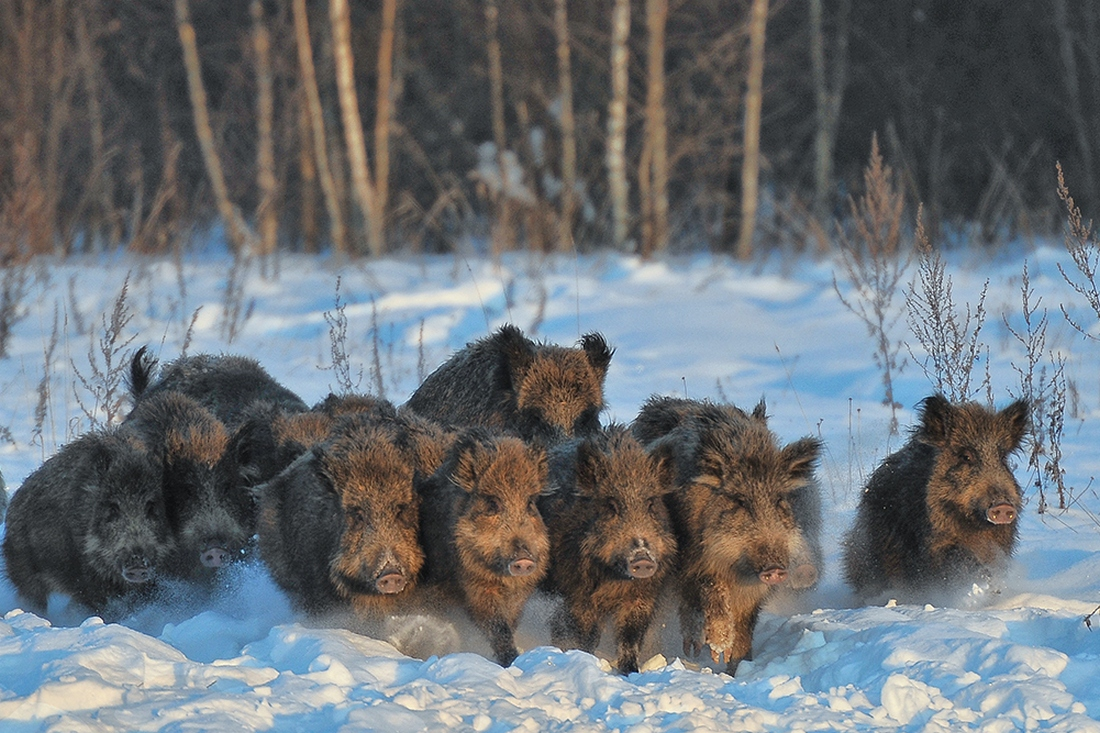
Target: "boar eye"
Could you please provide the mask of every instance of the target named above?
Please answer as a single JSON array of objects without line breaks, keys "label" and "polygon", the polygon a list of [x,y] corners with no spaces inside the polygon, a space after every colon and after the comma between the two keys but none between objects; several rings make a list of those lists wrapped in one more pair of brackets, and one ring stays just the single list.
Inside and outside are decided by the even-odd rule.
[{"label": "boar eye", "polygon": [[660,507],[660,499],[656,497],[650,497],[647,502],[647,510],[649,514],[654,515],[658,515]]},{"label": "boar eye", "polygon": [[605,500],[605,508],[608,513],[615,516],[620,516],[622,509],[620,502],[613,498],[609,498]]},{"label": "boar eye", "polygon": [[967,465],[972,465],[976,463],[976,455],[974,451],[968,448],[963,448],[958,453],[958,459],[960,464]]},{"label": "boar eye", "polygon": [[416,518],[411,506],[407,504],[402,504],[397,507],[397,521],[406,526],[412,526],[416,524]]},{"label": "boar eye", "polygon": [[148,518],[156,518],[157,514],[157,506],[154,500],[147,500],[145,507],[145,513]]},{"label": "boar eye", "polygon": [[538,517],[539,513],[536,499],[533,497],[528,500],[527,507],[527,511],[529,515]]},{"label": "boar eye", "polygon": [[121,515],[121,507],[117,502],[111,501],[105,505],[106,521],[113,521],[119,519]]},{"label": "boar eye", "polygon": [[746,502],[743,497],[736,495],[730,495],[729,500],[731,504],[735,510],[745,510],[747,506]]},{"label": "boar eye", "polygon": [[502,511],[501,505],[497,498],[490,496],[484,498],[485,514],[495,515],[498,514]]},{"label": "boar eye", "polygon": [[351,522],[357,524],[361,524],[365,522],[365,511],[360,507],[348,507],[346,510],[346,515]]}]

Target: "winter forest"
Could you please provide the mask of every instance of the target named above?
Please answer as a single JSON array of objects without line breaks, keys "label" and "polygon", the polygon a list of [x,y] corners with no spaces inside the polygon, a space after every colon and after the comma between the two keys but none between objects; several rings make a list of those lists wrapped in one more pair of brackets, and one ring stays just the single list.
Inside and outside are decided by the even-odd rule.
[{"label": "winter forest", "polygon": [[222,226],[235,252],[448,252],[473,239],[498,252],[612,249],[649,255],[666,250],[729,252],[744,258],[778,249],[824,253],[834,248],[835,220],[846,220],[874,139],[897,174],[910,225],[919,203],[933,244],[958,238],[983,248],[1058,231],[1064,212],[1055,192],[1055,162],[1061,161],[1069,188],[1086,213],[1100,205],[1100,151],[1092,135],[1100,120],[1100,8],[1087,0],[880,3],[876,0],[601,0],[594,2],[486,0],[215,1],[11,0],[0,8],[0,219],[7,262],[45,252],[179,252],[197,231]]}]

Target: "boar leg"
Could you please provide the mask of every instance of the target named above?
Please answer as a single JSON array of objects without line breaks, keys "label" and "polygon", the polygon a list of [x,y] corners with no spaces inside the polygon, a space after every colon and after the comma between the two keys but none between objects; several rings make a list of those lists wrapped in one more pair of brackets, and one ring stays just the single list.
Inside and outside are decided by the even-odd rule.
[{"label": "boar leg", "polygon": [[483,619],[478,624],[482,629],[489,639],[495,660],[503,667],[509,667],[519,653],[514,642],[514,629],[504,617],[498,615]]},{"label": "boar leg", "polygon": [[723,584],[712,581],[701,586],[700,597],[704,619],[704,641],[710,647],[712,659],[718,664],[724,655],[728,673],[733,675],[741,659],[751,659],[752,633],[759,610],[759,603],[744,604],[735,602],[730,589]]},{"label": "boar leg", "polygon": [[616,619],[616,631],[618,646],[618,661],[617,666],[620,673],[627,674],[638,671],[638,662],[641,646],[652,619],[654,608],[652,604],[635,604],[630,607]]}]

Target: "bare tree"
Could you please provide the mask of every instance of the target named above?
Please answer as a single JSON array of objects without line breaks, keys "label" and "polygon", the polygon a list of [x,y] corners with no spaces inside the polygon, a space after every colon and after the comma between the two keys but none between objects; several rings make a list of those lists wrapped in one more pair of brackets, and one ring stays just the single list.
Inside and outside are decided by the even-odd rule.
[{"label": "bare tree", "polygon": [[814,173],[814,194],[813,213],[819,225],[824,226],[830,220],[833,186],[833,160],[840,109],[846,85],[847,72],[848,23],[852,0],[839,0],[836,4],[831,63],[827,62],[825,44],[826,36],[824,23],[823,0],[808,0],[810,23],[810,37],[811,67],[815,104]]},{"label": "bare tree", "polygon": [[648,36],[648,77],[643,154],[639,175],[639,186],[642,202],[642,254],[647,257],[666,248],[669,236],[668,221],[669,204],[668,193],[668,156],[667,119],[665,99],[665,37],[669,11],[668,0],[646,0],[646,13]]},{"label": "bare tree", "polygon": [[230,199],[221,160],[215,147],[206,93],[202,79],[195,32],[190,15],[189,0],[175,0],[177,28],[184,56],[189,92],[196,129],[208,178],[215,197],[216,204],[228,234],[231,245],[236,255],[248,255],[255,237]]},{"label": "bare tree", "polygon": [[496,228],[492,241],[494,256],[498,256],[502,251],[512,249],[514,245],[513,218],[510,197],[511,185],[506,154],[507,150],[507,142],[504,113],[503,70],[499,32],[499,8],[496,0],[486,0],[485,11],[487,34],[492,126],[500,186],[497,202],[497,217]]},{"label": "bare tree", "polygon": [[277,242],[278,220],[275,204],[277,189],[273,130],[274,108],[274,87],[270,53],[271,41],[264,15],[262,0],[252,0],[250,10],[253,20],[253,48],[255,56],[257,84],[257,183],[260,193],[256,214],[260,237],[260,253],[265,260],[274,254]]},{"label": "bare tree", "polygon": [[328,144],[325,131],[323,109],[321,103],[314,62],[305,0],[293,0],[292,5],[301,78],[309,112],[308,119],[313,145],[314,157],[329,219],[334,248],[338,254],[347,254],[347,232],[342,209],[328,155]]},{"label": "bare tree", "polygon": [[1087,200],[1095,202],[1097,193],[1091,140],[1094,134],[1094,125],[1086,117],[1082,101],[1080,75],[1075,53],[1073,31],[1066,0],[1052,0],[1055,29],[1058,37],[1059,51],[1064,73],[1059,75],[1064,82],[1070,114],[1076,136],[1085,179],[1084,186]]},{"label": "bare tree", "polygon": [[608,108],[608,127],[607,162],[611,200],[613,245],[621,250],[625,247],[629,231],[629,212],[628,203],[629,189],[626,174],[626,138],[629,71],[628,64],[628,45],[630,26],[630,0],[615,0],[611,26],[611,97]]},{"label": "bare tree", "polygon": [[395,39],[398,4],[397,0],[382,0],[382,21],[377,64],[378,78],[376,101],[375,136],[374,144],[375,154],[375,215],[384,240],[388,207],[390,180],[390,134],[394,113],[394,90],[393,79]]},{"label": "bare tree", "polygon": [[560,119],[562,155],[562,191],[558,238],[558,250],[567,251],[573,248],[572,228],[576,210],[577,145],[576,134],[576,122],[574,113],[570,45],[566,0],[555,0],[554,21],[558,67],[559,91],[561,102],[561,115]]},{"label": "bare tree", "polygon": [[738,259],[747,260],[752,256],[756,217],[759,199],[760,133],[762,110],[764,59],[764,50],[768,9],[768,0],[752,0],[750,30],[749,67],[746,86],[742,181],[741,225],[737,247]]}]

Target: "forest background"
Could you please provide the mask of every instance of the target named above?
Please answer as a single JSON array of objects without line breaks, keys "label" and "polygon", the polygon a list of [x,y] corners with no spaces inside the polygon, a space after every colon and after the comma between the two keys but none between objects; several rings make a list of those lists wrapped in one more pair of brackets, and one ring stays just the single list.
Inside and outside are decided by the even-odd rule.
[{"label": "forest background", "polygon": [[296,251],[357,255],[462,249],[555,251],[606,247],[643,254],[707,249],[748,258],[780,250],[824,252],[835,246],[835,220],[846,220],[875,136],[912,215],[919,202],[930,242],[989,246],[1061,231],[1066,217],[1056,189],[1055,162],[1061,162],[1069,189],[1085,214],[1100,208],[1100,144],[1091,133],[1100,127],[1100,5],[1090,0],[921,0],[891,4],[872,0],[108,0],[6,0],[0,7],[0,251],[6,269],[38,254],[113,251],[180,253],[198,232],[221,226],[235,255]]}]

